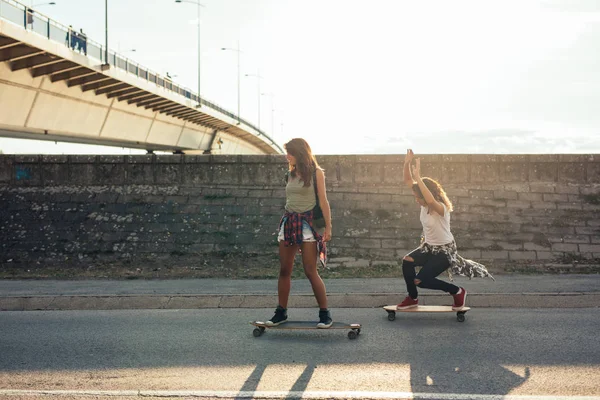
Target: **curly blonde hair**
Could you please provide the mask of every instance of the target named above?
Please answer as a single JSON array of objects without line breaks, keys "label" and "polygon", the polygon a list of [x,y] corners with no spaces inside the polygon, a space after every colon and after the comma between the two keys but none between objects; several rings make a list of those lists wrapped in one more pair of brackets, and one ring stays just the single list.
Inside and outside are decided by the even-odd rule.
[{"label": "curly blonde hair", "polygon": [[[440,183],[433,179],[428,177],[423,177],[422,179],[425,185],[429,190],[432,194],[435,199],[440,202],[446,205],[449,212],[453,212],[453,206],[446,193],[442,187]],[[412,186],[413,193],[418,197],[422,199],[424,198],[422,192],[417,183],[414,183]]]}]

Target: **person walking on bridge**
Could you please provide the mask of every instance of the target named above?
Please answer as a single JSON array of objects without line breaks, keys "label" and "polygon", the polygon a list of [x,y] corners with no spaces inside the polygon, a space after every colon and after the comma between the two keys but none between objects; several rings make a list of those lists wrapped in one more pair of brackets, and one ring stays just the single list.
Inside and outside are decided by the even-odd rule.
[{"label": "person walking on bridge", "polygon": [[319,321],[316,328],[329,328],[333,323],[327,303],[326,287],[317,270],[317,263],[320,262],[324,266],[326,262],[326,242],[330,240],[332,230],[330,206],[326,194],[325,177],[324,172],[318,164],[309,145],[304,139],[296,138],[283,145],[287,153],[288,169],[286,176],[286,197],[285,212],[280,222],[278,238],[279,246],[280,269],[278,283],[278,297],[279,303],[272,318],[265,324],[274,326],[287,322],[287,306],[291,285],[291,276],[296,255],[300,250],[305,274],[310,282],[319,307]]},{"label": "person walking on bridge", "polygon": [[[402,258],[402,270],[408,293],[407,297],[398,305],[398,309],[406,309],[418,306],[418,287],[444,291],[452,295],[453,299],[452,310],[460,310],[465,306],[467,291],[463,288],[436,278],[443,272],[447,270],[451,279],[452,273],[470,277],[493,277],[482,264],[462,258],[458,253],[454,237],[450,229],[450,213],[454,210],[452,205],[440,183],[429,177],[421,177],[421,167],[419,158],[415,159],[413,151],[408,149],[404,164],[404,182],[412,191],[416,201],[420,206],[420,219],[423,229],[422,241],[419,247]],[[415,270],[416,266],[422,266],[418,274]]]}]

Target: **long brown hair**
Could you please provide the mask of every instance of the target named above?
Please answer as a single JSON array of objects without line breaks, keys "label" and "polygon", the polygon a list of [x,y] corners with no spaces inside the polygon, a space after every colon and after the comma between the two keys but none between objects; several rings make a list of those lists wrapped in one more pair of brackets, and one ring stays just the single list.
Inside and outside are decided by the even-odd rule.
[{"label": "long brown hair", "polygon": [[[428,177],[423,177],[422,179],[425,185],[429,190],[432,194],[435,199],[440,202],[446,205],[449,212],[453,212],[453,206],[447,195],[442,187],[440,183],[433,179]],[[424,198],[422,192],[417,183],[413,183],[412,189],[415,195],[420,198]]]},{"label": "long brown hair", "polygon": [[295,138],[284,144],[285,151],[296,159],[296,166],[289,165],[290,174],[293,177],[299,176],[304,183],[305,188],[311,184],[312,174],[315,169],[321,169],[316,160],[308,143],[303,138]]}]

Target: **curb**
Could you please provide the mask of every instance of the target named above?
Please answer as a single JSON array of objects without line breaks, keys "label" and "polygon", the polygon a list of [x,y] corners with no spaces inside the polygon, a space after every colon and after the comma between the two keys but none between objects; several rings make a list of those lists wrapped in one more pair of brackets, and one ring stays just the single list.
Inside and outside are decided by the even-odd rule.
[{"label": "curb", "polygon": [[[251,294],[211,294],[209,295],[100,295],[58,296],[16,296],[0,297],[0,311],[26,311],[97,310],[160,309],[204,309],[227,308],[273,308],[277,303],[277,295]],[[562,293],[487,293],[483,294],[469,293],[467,306],[486,308],[585,308],[600,307],[600,292],[564,292]],[[329,308],[376,308],[384,305],[395,304],[404,298],[405,293],[336,293],[328,295]],[[314,296],[310,294],[290,295],[289,308],[312,308],[317,306]],[[420,300],[423,305],[446,305],[450,304],[448,295],[421,295]]]}]

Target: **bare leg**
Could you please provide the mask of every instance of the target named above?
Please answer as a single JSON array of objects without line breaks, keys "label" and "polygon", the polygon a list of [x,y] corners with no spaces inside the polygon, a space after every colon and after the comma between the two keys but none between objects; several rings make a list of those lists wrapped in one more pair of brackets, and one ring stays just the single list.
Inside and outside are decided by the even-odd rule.
[{"label": "bare leg", "polygon": [[316,242],[306,242],[302,244],[302,258],[304,271],[311,284],[314,294],[320,308],[323,309],[327,308],[327,298],[325,285],[317,270],[317,247]]},{"label": "bare leg", "polygon": [[291,275],[294,264],[294,259],[299,247],[296,245],[286,247],[283,241],[279,241],[280,270],[278,284],[278,293],[279,305],[284,308],[287,308],[288,301],[291,288]]}]

